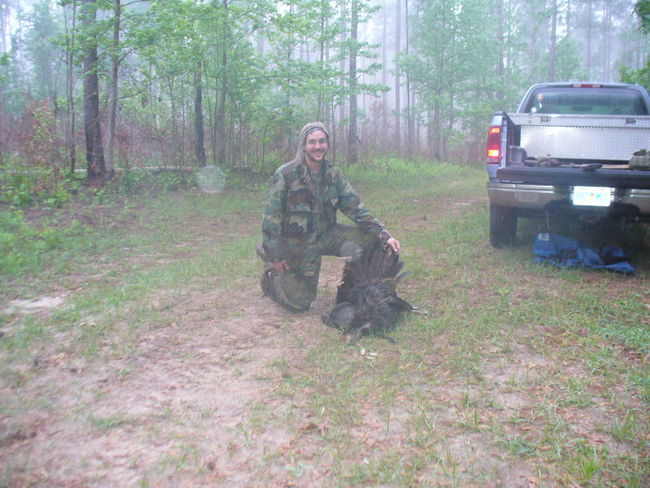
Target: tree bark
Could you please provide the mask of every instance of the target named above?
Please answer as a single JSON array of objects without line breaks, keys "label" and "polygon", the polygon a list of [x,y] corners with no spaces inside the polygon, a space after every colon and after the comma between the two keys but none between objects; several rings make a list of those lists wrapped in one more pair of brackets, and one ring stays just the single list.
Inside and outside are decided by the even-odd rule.
[{"label": "tree bark", "polygon": [[[319,68],[322,69],[325,63],[325,29],[326,23],[325,10],[327,3],[325,0],[321,0],[320,9],[320,25],[319,56],[319,60],[320,64]],[[318,94],[317,113],[322,114],[324,110],[323,104],[322,93],[320,90]]]},{"label": "tree bark", "polygon": [[548,80],[551,81],[556,81],[557,50],[557,27],[558,9],[557,0],[552,0],[551,28],[549,48],[549,57]]},{"label": "tree bark", "polygon": [[196,163],[197,167],[206,167],[206,157],[204,143],[204,131],[202,85],[202,73],[201,75],[202,64],[200,60],[197,64],[197,71],[194,77],[194,115],[196,139],[195,151]]},{"label": "tree bark", "polygon": [[612,19],[612,9],[609,2],[604,2],[603,7],[604,12],[603,17],[603,37],[602,35],[603,42],[602,46],[603,54],[603,58],[602,62],[604,67],[603,72],[604,74],[603,79],[606,81],[611,81],[611,72],[610,67],[612,39],[612,31],[611,27]]},{"label": "tree bark", "polygon": [[2,47],[2,53],[8,52],[9,48],[7,41],[10,37],[11,28],[10,25],[10,20],[12,17],[10,9],[10,5],[8,0],[0,0],[0,32]]},{"label": "tree bark", "polygon": [[[388,67],[387,44],[387,28],[388,8],[388,4],[386,0],[384,0],[383,9],[382,43],[382,85],[387,86],[387,74]],[[388,98],[387,91],[383,91],[381,95],[382,103],[381,126],[382,131],[386,131],[388,125],[387,114]],[[382,145],[382,150],[385,149],[385,141]]]},{"label": "tree bark", "polygon": [[591,80],[591,51],[593,23],[593,17],[592,10],[593,6],[592,4],[592,0],[588,0],[587,3],[588,7],[588,11],[587,36],[587,54],[586,58],[587,79]]},{"label": "tree bark", "polygon": [[[341,2],[340,9],[340,39],[342,44],[344,44],[347,38],[348,31],[346,17],[346,2]],[[345,57],[341,56],[339,63],[340,70],[341,76],[340,74],[339,84],[342,91],[344,91],[347,81],[345,75]],[[339,121],[342,127],[346,118],[346,103],[340,103],[339,108]],[[332,143],[332,159],[336,161],[336,154],[337,146]],[[336,130],[332,129],[333,139],[336,139]]]},{"label": "tree bark", "polygon": [[395,35],[395,139],[394,143],[395,147],[395,151],[399,154],[401,150],[401,133],[400,129],[401,123],[401,118],[400,114],[401,108],[401,101],[400,97],[401,81],[399,73],[398,59],[401,49],[401,0],[396,0]]},{"label": "tree bark", "polygon": [[[413,109],[410,76],[410,70],[406,72],[406,93],[407,99],[406,101],[407,105],[406,109],[407,127],[407,147],[406,151],[408,156],[413,155],[413,133],[414,129],[412,107]],[[409,16],[409,12],[408,8],[409,4],[408,0],[404,0],[406,21],[405,26],[405,51],[408,56],[409,52],[409,25],[408,20]]]},{"label": "tree bark", "polygon": [[[98,60],[97,55],[97,44],[93,35],[86,42],[83,64],[84,72],[84,83],[83,87],[84,97],[84,124],[86,145],[87,177],[90,185],[103,186],[107,179],[100,123],[99,98],[99,87],[97,71]],[[96,0],[83,0],[84,8],[83,26],[89,31],[96,20]]]},{"label": "tree bark", "polygon": [[[225,116],[225,111],[227,92],[227,87],[228,77],[227,72],[228,56],[227,47],[223,45],[222,52],[222,80],[215,120],[217,144],[217,164],[221,166],[225,166],[226,160],[226,139]],[[223,0],[223,6],[226,12],[225,16],[226,20],[223,27],[225,37],[228,28],[227,19],[228,0]]]},{"label": "tree bark", "polygon": [[499,48],[499,57],[497,67],[497,75],[499,82],[499,87],[497,88],[496,97],[502,107],[505,102],[505,57],[504,16],[504,0],[498,0],[498,10],[497,14],[498,18],[498,28],[497,32]]},{"label": "tree bark", "polygon": [[119,55],[121,8],[121,0],[114,0],[114,16],[112,45],[111,62],[111,74],[110,97],[108,134],[108,147],[106,163],[106,169],[107,177],[110,178],[114,175],[114,153],[116,125],[116,119],[118,100],[118,74],[120,59]]},{"label": "tree bark", "polygon": [[[71,176],[76,171],[76,158],[75,129],[76,123],[74,97],[74,59],[77,5],[75,0],[71,3],[72,13],[71,24],[66,36],[66,120],[65,143],[68,154],[68,160]],[[66,13],[66,7],[64,7],[64,17]],[[67,28],[67,19],[66,21],[66,30]]]},{"label": "tree bark", "polygon": [[351,11],[350,36],[352,41],[349,64],[349,78],[350,98],[349,102],[350,106],[349,111],[350,120],[348,136],[348,164],[356,164],[358,161],[358,139],[357,116],[357,51],[358,23],[358,4],[357,0],[352,0]]},{"label": "tree bark", "polygon": [[216,114],[215,122],[217,145],[217,164],[221,166],[225,165],[226,159],[226,139],[225,116],[225,111],[227,87],[227,76],[226,72],[227,54],[225,47],[222,54],[222,67],[223,73],[222,78],[222,82]]}]

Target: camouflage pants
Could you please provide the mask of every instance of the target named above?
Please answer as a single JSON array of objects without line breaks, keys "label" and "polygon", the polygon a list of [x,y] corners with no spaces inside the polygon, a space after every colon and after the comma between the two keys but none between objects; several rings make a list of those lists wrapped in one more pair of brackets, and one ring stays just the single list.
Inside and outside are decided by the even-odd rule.
[{"label": "camouflage pants", "polygon": [[335,224],[322,234],[315,244],[307,247],[304,251],[302,265],[296,268],[290,268],[287,272],[279,273],[266,266],[262,278],[261,284],[263,292],[276,302],[289,310],[296,312],[302,312],[308,310],[316,295],[320,269],[321,256],[332,256],[356,258],[360,256],[362,252],[374,244],[377,238],[355,226],[350,226]]}]

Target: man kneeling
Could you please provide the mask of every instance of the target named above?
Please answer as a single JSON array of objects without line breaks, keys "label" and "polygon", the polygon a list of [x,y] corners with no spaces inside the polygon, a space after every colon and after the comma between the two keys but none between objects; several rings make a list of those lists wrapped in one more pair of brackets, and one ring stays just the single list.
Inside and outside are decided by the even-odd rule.
[{"label": "man kneeling", "polygon": [[[316,295],[322,255],[357,258],[378,240],[392,249],[396,254],[400,249],[400,243],[386,230],[381,222],[370,214],[341,171],[324,158],[329,146],[329,134],[323,123],[315,122],[306,125],[302,128],[295,158],[277,169],[273,177],[262,220],[262,242],[257,248],[257,254],[266,262],[260,285],[264,294],[291,311],[300,312],[308,310]],[[336,223],[336,215],[338,210],[351,219],[355,225],[344,225]]]}]

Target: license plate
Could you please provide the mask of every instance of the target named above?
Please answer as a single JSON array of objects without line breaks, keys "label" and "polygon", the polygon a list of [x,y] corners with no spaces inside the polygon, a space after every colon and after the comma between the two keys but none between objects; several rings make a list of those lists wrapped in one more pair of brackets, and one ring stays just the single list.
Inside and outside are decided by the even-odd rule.
[{"label": "license plate", "polygon": [[611,204],[613,196],[612,188],[606,187],[593,187],[577,186],[572,189],[571,197],[573,205],[586,206],[590,206],[607,207]]}]

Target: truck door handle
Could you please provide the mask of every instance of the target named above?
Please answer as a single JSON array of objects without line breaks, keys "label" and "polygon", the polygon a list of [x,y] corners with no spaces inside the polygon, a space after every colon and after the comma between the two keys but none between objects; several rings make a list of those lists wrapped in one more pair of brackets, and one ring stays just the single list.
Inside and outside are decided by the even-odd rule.
[{"label": "truck door handle", "polygon": [[637,122],[635,118],[626,118],[625,123],[627,125],[633,125]]}]

